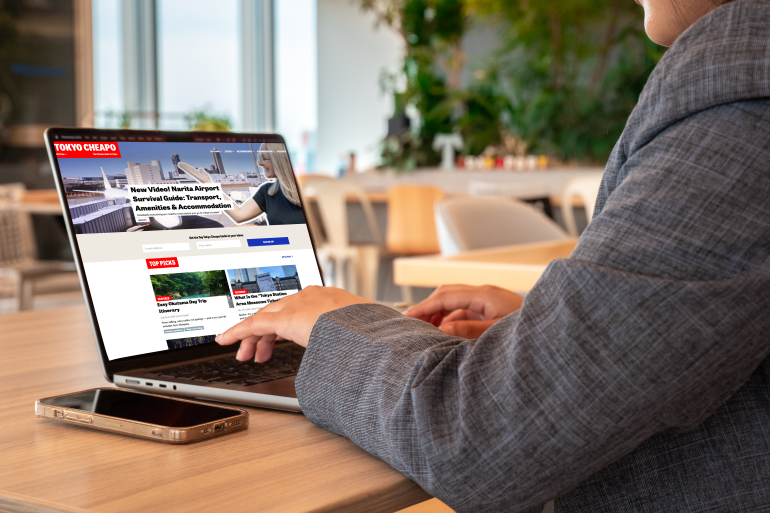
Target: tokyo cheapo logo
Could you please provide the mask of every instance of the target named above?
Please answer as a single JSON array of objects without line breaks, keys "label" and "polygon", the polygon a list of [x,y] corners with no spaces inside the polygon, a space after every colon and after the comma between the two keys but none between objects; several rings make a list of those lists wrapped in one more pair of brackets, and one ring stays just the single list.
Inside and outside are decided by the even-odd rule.
[{"label": "tokyo cheapo logo", "polygon": [[55,155],[59,158],[121,158],[119,144],[115,142],[54,142]]}]

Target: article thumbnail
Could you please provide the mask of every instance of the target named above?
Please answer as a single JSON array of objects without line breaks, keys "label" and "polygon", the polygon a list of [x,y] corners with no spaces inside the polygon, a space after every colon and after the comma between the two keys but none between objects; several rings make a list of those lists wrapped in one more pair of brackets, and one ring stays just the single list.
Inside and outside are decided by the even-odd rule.
[{"label": "article thumbnail", "polygon": [[[219,296],[231,296],[226,273],[222,270],[214,270],[212,271],[188,272],[168,274],[151,275],[150,278],[156,298],[163,297],[170,300],[191,299]],[[230,308],[232,304],[230,299]]]},{"label": "article thumbnail", "polygon": [[227,275],[234,295],[252,294],[259,293],[279,291],[298,291],[302,289],[296,266],[294,265],[287,265],[285,266],[277,266],[231,269],[227,269]]},{"label": "article thumbnail", "polygon": [[207,335],[203,336],[198,336],[190,337],[168,340],[166,341],[169,349],[176,349],[198,345],[207,343],[211,343],[215,341],[215,335]]}]

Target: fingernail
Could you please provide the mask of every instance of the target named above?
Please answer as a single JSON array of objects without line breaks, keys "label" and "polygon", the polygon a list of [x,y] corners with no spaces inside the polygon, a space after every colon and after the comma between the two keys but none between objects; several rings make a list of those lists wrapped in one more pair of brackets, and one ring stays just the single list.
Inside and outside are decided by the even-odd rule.
[{"label": "fingernail", "polygon": [[239,360],[240,360],[240,358],[241,348],[239,348],[236,354],[236,359]]},{"label": "fingernail", "polygon": [[220,334],[215,337],[215,342],[220,343],[221,343],[222,339],[222,334]]}]

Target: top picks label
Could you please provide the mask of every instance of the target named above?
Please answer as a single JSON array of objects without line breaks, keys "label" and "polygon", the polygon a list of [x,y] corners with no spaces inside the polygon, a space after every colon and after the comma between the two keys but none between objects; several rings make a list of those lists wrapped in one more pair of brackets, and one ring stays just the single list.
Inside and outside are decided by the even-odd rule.
[{"label": "top picks label", "polygon": [[121,158],[119,147],[117,142],[87,142],[83,143],[79,142],[54,142],[55,151],[58,158]]}]

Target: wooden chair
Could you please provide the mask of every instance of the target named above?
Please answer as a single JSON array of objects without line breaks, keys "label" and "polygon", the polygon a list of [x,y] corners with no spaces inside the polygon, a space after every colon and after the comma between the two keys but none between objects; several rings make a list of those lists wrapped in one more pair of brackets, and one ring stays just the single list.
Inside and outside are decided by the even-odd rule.
[{"label": "wooden chair", "polygon": [[74,262],[50,261],[37,260],[37,250],[31,218],[30,214],[2,208],[2,203],[10,203],[18,200],[25,190],[23,184],[0,185],[0,283],[6,290],[10,289],[16,301],[18,310],[28,310],[32,308],[36,281],[57,274],[67,273],[74,275],[76,268]]},{"label": "wooden chair", "polygon": [[[322,177],[311,178],[306,176],[303,182],[305,196],[312,192],[320,213],[320,220],[325,236],[324,240],[316,246],[324,269],[333,264],[335,285],[372,300],[376,300],[379,261],[383,251],[382,236],[376,221],[373,208],[364,191],[358,184],[347,180]],[[375,244],[351,244],[349,238],[347,202],[349,197],[354,197],[361,205]]]},{"label": "wooden chair", "polygon": [[604,173],[593,173],[591,174],[583,175],[570,179],[565,185],[562,191],[561,210],[563,222],[569,234],[575,237],[579,236],[575,220],[572,202],[573,197],[577,196],[581,198],[584,204],[586,220],[590,224],[595,206],[599,188]]},{"label": "wooden chair", "polygon": [[316,209],[313,208],[313,203],[309,201],[305,194],[306,189],[310,189],[310,193],[314,191],[312,184],[320,180],[336,180],[333,177],[321,174],[313,174],[311,175],[305,175],[297,176],[297,180],[302,196],[302,200],[311,237],[316,248],[321,248],[326,242],[323,226],[321,222],[316,215]]},{"label": "wooden chair", "polygon": [[[386,246],[389,253],[404,256],[415,255],[438,254],[440,250],[434,215],[434,204],[445,197],[444,191],[434,186],[414,184],[392,186],[388,192],[388,218],[387,225]],[[414,303],[411,287],[402,287],[402,300],[410,304]]]},{"label": "wooden chair", "polygon": [[435,208],[436,223],[442,255],[451,255],[466,251],[524,243],[567,239],[568,235],[552,220],[535,208],[517,200],[498,198],[459,197],[442,200],[436,203]]}]

